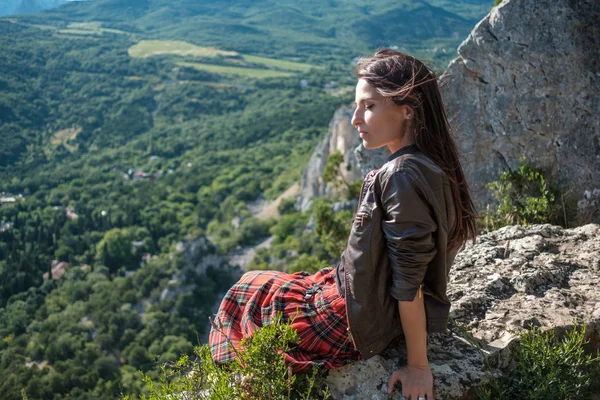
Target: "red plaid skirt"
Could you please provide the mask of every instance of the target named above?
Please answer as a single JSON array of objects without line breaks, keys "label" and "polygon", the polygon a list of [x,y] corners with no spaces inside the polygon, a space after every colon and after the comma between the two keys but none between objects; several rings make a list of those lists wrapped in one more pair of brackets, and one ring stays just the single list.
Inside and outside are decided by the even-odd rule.
[{"label": "red plaid skirt", "polygon": [[243,338],[252,336],[256,330],[274,320],[277,315],[281,314],[284,322],[292,321],[291,325],[298,333],[299,343],[284,355],[287,363],[292,366],[293,372],[301,372],[309,370],[314,366],[329,368],[337,368],[342,366],[345,360],[358,359],[359,353],[352,344],[347,327],[345,301],[340,295],[335,280],[335,270],[328,268],[311,275],[300,273],[290,274],[274,271],[253,271],[246,273],[226,294],[215,317],[215,324],[223,327],[217,330],[212,326],[209,338],[213,360],[220,363],[226,363],[234,359],[234,352],[231,345],[237,348]]}]

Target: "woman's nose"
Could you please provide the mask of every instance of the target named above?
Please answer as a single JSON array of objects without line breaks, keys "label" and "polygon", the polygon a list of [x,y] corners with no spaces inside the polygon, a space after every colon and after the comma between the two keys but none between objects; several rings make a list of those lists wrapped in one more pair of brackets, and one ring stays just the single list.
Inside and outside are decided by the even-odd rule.
[{"label": "woman's nose", "polygon": [[351,120],[351,124],[354,126],[358,126],[361,122],[362,124],[362,119],[360,115],[359,114],[359,109],[357,108],[354,112]]}]

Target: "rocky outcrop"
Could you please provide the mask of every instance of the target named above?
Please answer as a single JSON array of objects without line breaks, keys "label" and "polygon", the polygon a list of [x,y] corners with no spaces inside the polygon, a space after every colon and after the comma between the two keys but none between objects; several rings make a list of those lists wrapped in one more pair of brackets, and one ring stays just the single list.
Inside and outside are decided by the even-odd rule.
[{"label": "rocky outcrop", "polygon": [[491,201],[489,191],[484,187],[487,182],[496,180],[505,168],[517,169],[521,157],[549,172],[552,179],[560,185],[561,191],[576,200],[582,199],[585,191],[600,188],[600,26],[600,3],[596,0],[505,0],[477,25],[458,50],[458,57],[452,61],[440,79],[445,103],[465,159],[464,165],[467,177],[479,205],[483,206]]},{"label": "rocky outcrop", "polygon": [[184,263],[183,265],[182,274],[185,278],[191,275],[201,275],[205,274],[207,269],[211,268],[215,269],[224,268],[228,266],[227,260],[217,252],[216,247],[206,238],[201,236],[196,238],[187,238],[188,240],[182,242],[178,242],[175,247],[175,253],[182,253]]},{"label": "rocky outcrop", "polygon": [[357,130],[350,124],[354,106],[344,106],[337,110],[330,124],[327,135],[314,151],[307,166],[304,170],[302,176],[300,193],[297,206],[301,211],[306,211],[309,207],[313,198],[326,196],[331,197],[336,193],[336,189],[330,184],[326,184],[323,179],[324,170],[329,154],[340,150],[344,156],[344,164],[341,169],[346,181],[351,182],[361,179],[371,170],[381,166],[388,157],[384,149],[367,151],[363,146]]},{"label": "rocky outcrop", "polygon": [[[452,303],[453,328],[448,334],[430,335],[429,358],[435,381],[436,399],[472,399],[474,387],[487,378],[484,369],[484,354],[488,354],[490,365],[501,370],[507,367],[510,356],[510,344],[514,342],[516,332],[535,326],[560,330],[571,327],[577,319],[587,324],[587,334],[594,348],[600,348],[600,225],[590,224],[573,229],[566,229],[549,225],[538,225],[529,227],[509,226],[479,237],[476,245],[469,245],[458,255],[450,274],[449,293]],[[400,343],[396,348],[389,349],[384,355],[358,362],[330,372],[326,380],[336,399],[387,399],[386,383],[393,370],[405,363],[404,345]],[[480,341],[478,346],[473,346],[474,338]],[[397,392],[394,399],[401,399]]]},{"label": "rocky outcrop", "polygon": [[[448,113],[464,158],[463,165],[476,202],[481,210],[493,200],[485,183],[497,180],[504,169],[517,169],[521,158],[548,172],[552,183],[557,183],[567,200],[579,201],[581,220],[592,221],[600,212],[600,200],[595,204],[584,204],[590,198],[586,194],[600,189],[600,55],[600,3],[596,0],[505,0],[481,21],[458,49],[459,54],[439,79]],[[342,151],[351,170],[347,173],[351,179],[357,179],[386,160],[383,155],[367,151],[360,145],[360,139],[350,124],[351,107],[342,107],[333,118],[328,135],[315,151],[303,175],[299,208],[306,210],[312,198],[333,194],[333,188],[322,183],[323,169],[331,151]]]}]

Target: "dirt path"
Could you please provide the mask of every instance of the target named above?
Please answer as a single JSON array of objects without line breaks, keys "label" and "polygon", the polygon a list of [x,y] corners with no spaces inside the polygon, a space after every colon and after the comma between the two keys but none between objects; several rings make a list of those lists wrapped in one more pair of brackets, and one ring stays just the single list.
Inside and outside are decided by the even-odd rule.
[{"label": "dirt path", "polygon": [[[255,218],[260,219],[274,218],[278,219],[282,216],[279,215],[278,208],[279,204],[285,199],[296,197],[299,193],[300,187],[299,183],[295,183],[283,193],[271,202],[264,200],[259,200],[248,205],[248,209],[253,214]],[[228,253],[227,255],[230,265],[237,265],[244,271],[255,256],[258,249],[270,247],[274,237],[272,236],[260,242],[254,246],[239,248]]]},{"label": "dirt path", "polygon": [[253,211],[255,218],[260,219],[274,218],[279,219],[280,217],[278,210],[278,207],[282,200],[295,197],[299,194],[300,188],[299,183],[295,183],[283,193],[274,200],[275,201],[269,202],[265,201],[260,204],[256,211],[257,212]]}]

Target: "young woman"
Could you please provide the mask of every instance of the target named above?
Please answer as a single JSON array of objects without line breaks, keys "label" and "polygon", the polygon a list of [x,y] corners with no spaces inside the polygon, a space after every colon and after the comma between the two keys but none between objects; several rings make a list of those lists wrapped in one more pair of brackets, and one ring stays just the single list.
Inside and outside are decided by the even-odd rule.
[{"label": "young woman", "polygon": [[392,154],[382,168],[366,174],[347,246],[336,269],[324,269],[313,275],[263,271],[247,272],[224,298],[209,337],[213,358],[220,362],[230,361],[235,356],[231,346],[237,347],[240,341],[271,321],[279,312],[298,332],[300,343],[284,356],[295,372],[304,371],[315,365],[333,368],[343,365],[345,360],[370,357],[383,351],[395,337],[403,335],[406,343],[408,364],[393,373],[388,383],[388,392],[392,392],[396,382],[401,381],[403,395],[411,399],[433,399],[433,380],[427,357],[427,333],[445,331],[450,305],[446,292],[448,274],[458,249],[469,239],[475,237],[475,210],[460,163],[456,144],[451,134],[434,73],[421,62],[413,57],[391,50],[380,50],[372,57],[359,60],[357,65],[356,108],[352,120],[367,150],[386,146]]}]

